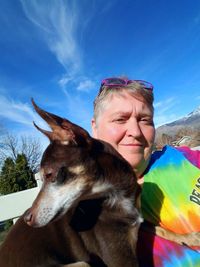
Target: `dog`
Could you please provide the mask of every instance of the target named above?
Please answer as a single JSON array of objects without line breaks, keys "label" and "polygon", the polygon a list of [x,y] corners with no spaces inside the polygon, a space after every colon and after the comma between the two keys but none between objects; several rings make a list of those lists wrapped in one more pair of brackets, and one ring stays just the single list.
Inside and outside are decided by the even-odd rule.
[{"label": "dog", "polygon": [[[125,159],[107,143],[91,137],[87,131],[67,120],[45,111],[38,107],[32,98],[33,105],[36,111],[48,124],[52,131],[43,130],[34,123],[35,127],[49,138],[50,142],[42,157],[40,168],[40,172],[43,182],[42,187],[31,208],[24,213],[12,227],[0,249],[0,266],[5,267],[87,267],[92,266],[125,267],[134,267],[138,266],[135,250],[136,246],[138,229],[141,222],[141,217],[135,206],[137,184],[135,175],[131,167]],[[81,211],[81,205],[86,204],[90,206],[94,204],[92,212],[98,212],[95,216],[89,213],[89,226],[82,227],[83,221],[76,218],[77,210]],[[95,202],[98,204],[95,210]],[[90,220],[94,221],[90,226]]]}]

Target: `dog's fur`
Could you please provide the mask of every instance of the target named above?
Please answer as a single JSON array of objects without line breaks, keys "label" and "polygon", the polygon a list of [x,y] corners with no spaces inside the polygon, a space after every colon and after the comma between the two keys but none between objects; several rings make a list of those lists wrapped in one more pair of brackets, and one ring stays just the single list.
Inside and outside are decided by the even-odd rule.
[{"label": "dog's fur", "polygon": [[[32,101],[36,112],[51,126],[52,132],[46,131],[34,125],[50,139],[50,143],[43,155],[40,172],[43,180],[43,186],[32,206],[17,222],[12,228],[0,249],[0,267],[25,267],[82,266],[135,267],[137,263],[135,248],[140,217],[135,205],[136,179],[130,165],[107,143],[94,139],[83,129],[67,120],[42,110]],[[80,231],[70,225],[75,211],[80,201],[100,201],[100,209],[95,223],[88,229]],[[80,227],[83,221],[79,221]]]}]

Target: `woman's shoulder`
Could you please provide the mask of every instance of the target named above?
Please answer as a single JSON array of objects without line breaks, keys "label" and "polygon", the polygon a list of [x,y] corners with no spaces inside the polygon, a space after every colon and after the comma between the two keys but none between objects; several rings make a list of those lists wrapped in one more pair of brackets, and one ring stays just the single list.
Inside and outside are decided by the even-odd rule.
[{"label": "woman's shoulder", "polygon": [[165,162],[172,159],[173,158],[177,158],[179,155],[179,158],[182,157],[186,158],[188,161],[198,168],[200,168],[200,150],[195,150],[190,148],[186,146],[175,147],[167,145],[160,150],[157,150],[153,152],[150,163],[151,166],[159,159]]},{"label": "woman's shoulder", "polygon": [[200,168],[200,150],[193,149],[186,146],[180,146],[182,147],[177,147],[177,150],[181,152],[192,164],[199,168]]}]

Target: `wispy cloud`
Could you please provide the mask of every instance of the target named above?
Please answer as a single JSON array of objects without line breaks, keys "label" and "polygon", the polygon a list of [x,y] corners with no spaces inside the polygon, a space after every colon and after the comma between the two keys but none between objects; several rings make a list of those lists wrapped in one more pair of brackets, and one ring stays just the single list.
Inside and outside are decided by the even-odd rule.
[{"label": "wispy cloud", "polygon": [[171,97],[169,98],[168,98],[163,101],[157,102],[154,104],[154,108],[156,109],[159,108],[159,113],[161,112],[163,113],[169,110],[177,103],[177,99],[175,97]]},{"label": "wispy cloud", "polygon": [[48,7],[46,1],[35,0],[37,1],[21,0],[24,11],[27,17],[39,30],[43,39],[46,43],[48,48],[56,57],[58,61],[64,68],[65,72],[60,78],[58,83],[62,88],[65,87],[71,83],[79,90],[85,90],[87,85],[88,86],[87,90],[92,87],[93,79],[86,77],[86,80],[81,78],[81,77],[84,72],[83,53],[80,43],[80,36],[83,36],[82,30],[87,27],[92,16],[88,11],[87,16],[85,20],[83,20],[83,15],[81,9],[81,5],[79,1],[70,1],[66,0],[48,1]]},{"label": "wispy cloud", "polygon": [[93,88],[96,86],[96,83],[93,81],[87,78],[86,78],[81,81],[80,82],[77,88],[78,91],[85,91],[83,92],[87,91],[91,91],[89,90]]},{"label": "wispy cloud", "polygon": [[75,2],[64,1],[60,0],[56,1],[48,1],[48,7],[46,1],[33,1],[21,0],[22,5],[25,13],[29,20],[37,26],[41,31],[43,37],[47,44],[49,48],[55,55],[66,71],[71,73],[75,72],[81,68],[81,59],[80,50],[76,41],[76,33],[78,22],[79,10]]},{"label": "wispy cloud", "polygon": [[[95,88],[97,88],[97,81],[99,73],[95,74],[88,71],[87,63],[87,58],[85,54],[84,48],[86,48],[86,40],[88,32],[91,32],[91,24],[96,15],[101,11],[103,15],[110,10],[117,0],[104,4],[98,3],[94,0],[88,1],[83,1],[75,0],[71,1],[67,0],[48,0],[48,6],[46,1],[42,1],[36,0],[32,1],[26,0],[21,0],[24,11],[27,17],[35,26],[38,31],[40,37],[45,43],[47,47],[55,56],[58,62],[62,65],[64,69],[63,73],[56,74],[59,86],[66,98],[62,100],[66,107],[64,111],[65,113],[67,110],[67,118],[80,125],[89,131],[91,127],[90,122],[92,115],[92,106],[90,101],[89,103],[90,92]],[[86,93],[84,97],[82,93]]]},{"label": "wispy cloud", "polygon": [[[44,129],[48,129],[49,127],[34,110],[28,103],[24,103],[7,97],[5,96],[0,96],[0,118],[4,120],[9,122],[10,126],[8,129],[6,125],[4,125],[4,121],[2,124],[1,127],[10,133],[14,134],[17,138],[21,138],[22,136],[34,138],[40,142],[41,148],[43,150],[46,148],[49,143],[49,141],[47,137],[42,134],[38,131],[36,129],[33,125],[33,121],[39,126]],[[18,128],[12,127],[16,122],[19,127],[16,127]]]},{"label": "wispy cloud", "polygon": [[46,127],[46,125],[33,110],[27,103],[23,103],[18,101],[16,101],[10,98],[10,99],[4,96],[0,96],[0,107],[1,105],[0,113],[0,117],[1,117],[8,120],[22,124],[31,126],[32,128],[32,123],[33,121],[37,121],[41,126],[42,127]]},{"label": "wispy cloud", "polygon": [[155,126],[157,127],[161,125],[165,124],[178,119],[179,117],[180,116],[176,114],[174,110],[174,113],[173,111],[176,106],[178,102],[178,101],[175,97],[171,97],[163,101],[156,102],[154,105],[155,110],[155,114],[154,118]]}]

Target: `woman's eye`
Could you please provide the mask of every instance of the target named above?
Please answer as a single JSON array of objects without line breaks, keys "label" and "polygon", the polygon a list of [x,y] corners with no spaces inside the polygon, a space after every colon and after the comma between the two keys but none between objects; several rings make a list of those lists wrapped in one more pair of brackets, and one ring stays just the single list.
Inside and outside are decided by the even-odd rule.
[{"label": "woman's eye", "polygon": [[145,123],[143,124],[153,125],[153,120],[149,118],[142,118],[141,117],[140,122]]},{"label": "woman's eye", "polygon": [[125,122],[125,118],[118,118],[114,119],[114,122],[121,123]]}]

